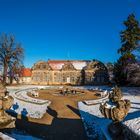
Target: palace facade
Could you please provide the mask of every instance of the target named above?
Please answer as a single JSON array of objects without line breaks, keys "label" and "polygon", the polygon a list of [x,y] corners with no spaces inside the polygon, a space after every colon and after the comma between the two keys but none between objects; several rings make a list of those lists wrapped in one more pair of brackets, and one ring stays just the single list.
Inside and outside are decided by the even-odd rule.
[{"label": "palace facade", "polygon": [[109,81],[108,73],[107,69],[103,63],[99,61],[88,61],[70,60],[49,60],[47,61],[40,61],[34,64],[34,65],[32,68],[31,84],[40,85],[63,85],[67,84],[74,85],[100,85],[107,84]]}]

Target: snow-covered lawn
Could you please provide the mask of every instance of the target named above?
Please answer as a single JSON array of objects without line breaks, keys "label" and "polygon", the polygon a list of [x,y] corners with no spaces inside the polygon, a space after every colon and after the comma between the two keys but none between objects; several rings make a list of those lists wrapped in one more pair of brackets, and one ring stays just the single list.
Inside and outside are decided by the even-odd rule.
[{"label": "snow-covered lawn", "polygon": [[[79,102],[78,105],[82,119],[84,123],[85,128],[89,137],[92,139],[97,139],[98,136],[98,139],[102,140],[104,136],[105,136],[107,140],[109,140],[111,139],[107,129],[108,126],[111,122],[111,120],[107,119],[104,118],[100,112],[99,109],[100,104],[90,105],[90,106],[83,103],[84,102]],[[140,135],[140,87],[135,88],[129,87],[122,88],[124,99],[129,99],[131,102],[131,108],[127,116],[123,122],[125,125],[138,135]],[[92,88],[94,89],[98,87],[90,87],[90,89]],[[105,89],[105,87],[101,87],[101,89]],[[107,87],[106,89],[107,89],[111,90]],[[87,86],[86,89],[88,88]]]},{"label": "snow-covered lawn", "polygon": [[123,90],[124,98],[129,99],[131,102],[131,108],[129,112],[129,113],[125,119],[123,123],[130,128],[134,132],[140,136],[140,88],[123,88]]},{"label": "snow-covered lawn", "polygon": [[15,112],[13,113],[21,114],[25,116],[28,116],[34,118],[41,118],[46,112],[47,108],[50,104],[51,102],[47,100],[43,100],[32,98],[27,95],[28,92],[31,92],[38,88],[50,88],[47,86],[48,87],[40,86],[22,86],[18,87],[8,87],[8,91],[10,92],[10,95],[14,97],[14,103],[12,107],[11,106],[11,111]]}]

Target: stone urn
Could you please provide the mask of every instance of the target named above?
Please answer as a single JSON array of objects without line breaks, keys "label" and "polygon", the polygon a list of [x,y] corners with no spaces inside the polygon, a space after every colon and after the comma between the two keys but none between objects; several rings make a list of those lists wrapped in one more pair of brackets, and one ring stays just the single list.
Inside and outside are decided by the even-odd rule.
[{"label": "stone urn", "polygon": [[121,90],[117,86],[113,88],[112,92],[110,92],[109,99],[109,101],[104,102],[106,103],[101,103],[99,108],[101,113],[104,117],[112,120],[112,122],[109,126],[108,129],[110,133],[113,138],[114,140],[115,138],[116,137],[121,136],[122,128],[123,128],[122,125],[121,121],[123,121],[123,120],[127,115],[130,109],[131,105],[130,101],[126,99],[124,99],[123,101],[122,96],[123,98]]},{"label": "stone urn", "polygon": [[116,103],[108,102],[107,102],[100,105],[100,110],[103,116],[106,118],[110,119],[114,122],[121,122],[127,115],[130,108],[130,101],[128,100],[122,100],[118,101]]},{"label": "stone urn", "polygon": [[15,126],[15,118],[12,117],[5,112],[5,110],[9,109],[12,105],[13,104],[13,100],[15,100],[10,96],[6,94],[7,92],[6,88],[0,83],[0,129],[9,128],[14,128]]},{"label": "stone urn", "polygon": [[12,106],[13,102],[13,97],[9,96],[7,96],[3,98],[3,109],[6,110],[10,108]]},{"label": "stone urn", "polygon": [[123,100],[122,97],[123,97],[120,88],[116,87],[112,89],[114,90],[110,93],[109,97],[109,101],[107,101],[104,103],[100,104],[100,109],[101,113],[105,118],[109,118],[110,119],[114,122],[121,122],[126,116],[127,115],[131,105],[130,101],[126,99]]}]

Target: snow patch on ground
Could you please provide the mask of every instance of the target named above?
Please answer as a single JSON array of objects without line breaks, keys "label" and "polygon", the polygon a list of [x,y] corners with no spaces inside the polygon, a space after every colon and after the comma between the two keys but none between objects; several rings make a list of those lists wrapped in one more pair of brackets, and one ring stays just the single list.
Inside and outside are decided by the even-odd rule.
[{"label": "snow patch on ground", "polygon": [[110,138],[109,134],[108,133],[107,128],[108,124],[112,121],[111,120],[103,118],[103,117],[100,112],[99,110],[98,112],[99,108],[99,104],[93,105],[88,106],[82,102],[79,102],[78,105],[82,119],[83,120],[86,131],[89,138],[95,140],[95,139],[102,140],[104,136],[109,140]]},{"label": "snow patch on ground", "polygon": [[[23,115],[27,117],[27,116],[33,118],[42,118],[43,116],[46,112],[47,108],[50,104],[51,102],[47,100],[43,100],[32,98],[27,95],[28,92],[31,92],[38,88],[37,86],[33,88],[24,86],[22,87],[20,87],[20,91],[18,87],[18,92],[17,89],[12,87],[10,90],[10,88],[8,89],[10,93],[14,98],[14,102],[13,106],[12,106],[10,111],[13,113],[15,113]],[[42,87],[39,87],[40,89],[45,88],[45,87],[40,86]]]},{"label": "snow patch on ground", "polygon": [[[15,129],[11,131],[11,133],[10,134],[7,134],[7,133],[3,134],[6,135],[7,137],[10,137],[11,139],[4,139],[4,140],[41,140],[42,139],[37,138],[30,135],[22,131],[20,131]],[[12,138],[11,137],[12,137]]]},{"label": "snow patch on ground", "polygon": [[134,132],[139,135],[140,135],[140,88],[122,88],[124,96],[125,99],[129,99],[131,102],[131,108],[123,123],[128,127]]},{"label": "snow patch on ground", "polygon": [[0,132],[0,138],[2,138],[4,140],[16,140],[14,138],[10,137],[7,135]]}]

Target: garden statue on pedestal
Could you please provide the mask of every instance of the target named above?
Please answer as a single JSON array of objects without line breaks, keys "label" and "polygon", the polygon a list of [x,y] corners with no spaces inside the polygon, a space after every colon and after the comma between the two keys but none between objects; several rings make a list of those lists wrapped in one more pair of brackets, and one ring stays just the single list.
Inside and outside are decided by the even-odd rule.
[{"label": "garden statue on pedestal", "polygon": [[109,129],[110,134],[114,137],[118,136],[119,135],[120,135],[122,126],[121,122],[127,115],[131,105],[130,101],[126,99],[124,99],[123,101],[122,96],[123,98],[121,90],[116,85],[116,88],[115,86],[109,96],[109,101],[105,101],[107,102],[101,104],[100,107],[101,114],[106,118],[111,119],[113,122],[110,124],[108,129]]},{"label": "garden statue on pedestal", "polygon": [[13,98],[7,94],[7,91],[5,87],[0,83],[0,129],[9,128],[14,128],[15,126],[15,118],[12,117],[5,112],[5,110],[9,109],[12,105],[13,103]]}]

